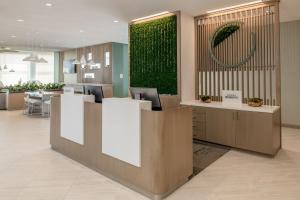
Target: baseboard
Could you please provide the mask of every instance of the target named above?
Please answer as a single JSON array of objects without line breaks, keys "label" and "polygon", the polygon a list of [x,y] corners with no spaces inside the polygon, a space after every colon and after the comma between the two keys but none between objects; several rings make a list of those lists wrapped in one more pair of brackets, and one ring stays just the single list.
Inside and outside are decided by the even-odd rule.
[{"label": "baseboard", "polygon": [[300,129],[300,125],[287,124],[283,123],[282,126],[282,127],[291,128]]}]

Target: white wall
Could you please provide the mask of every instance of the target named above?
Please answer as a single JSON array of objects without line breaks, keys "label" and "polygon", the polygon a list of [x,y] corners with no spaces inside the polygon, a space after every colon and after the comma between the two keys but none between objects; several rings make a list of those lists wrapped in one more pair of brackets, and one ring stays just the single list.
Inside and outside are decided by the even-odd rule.
[{"label": "white wall", "polygon": [[282,124],[300,126],[300,21],[281,23],[281,64],[282,100]]},{"label": "white wall", "polygon": [[195,43],[194,21],[194,17],[181,13],[181,68],[181,95],[182,101],[187,100],[194,100],[195,98]]}]

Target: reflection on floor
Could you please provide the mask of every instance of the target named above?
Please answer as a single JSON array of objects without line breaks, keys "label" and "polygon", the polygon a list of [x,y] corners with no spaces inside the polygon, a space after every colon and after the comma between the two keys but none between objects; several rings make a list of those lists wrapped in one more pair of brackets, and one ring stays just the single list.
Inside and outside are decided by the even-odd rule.
[{"label": "reflection on floor", "polygon": [[[0,111],[0,200],[148,200],[147,198],[107,178],[52,150],[49,145],[49,119],[31,118],[23,116],[21,112],[10,112]],[[300,130],[283,128],[283,148],[276,157],[272,158],[233,149],[229,151],[203,170],[165,200],[289,200],[300,200]]]},{"label": "reflection on floor", "polygon": [[194,154],[193,155],[193,163],[194,169],[193,167],[194,176],[201,172],[203,170],[207,167],[225,154],[230,150],[230,148],[223,146],[209,143],[197,140],[194,140],[193,149]]}]

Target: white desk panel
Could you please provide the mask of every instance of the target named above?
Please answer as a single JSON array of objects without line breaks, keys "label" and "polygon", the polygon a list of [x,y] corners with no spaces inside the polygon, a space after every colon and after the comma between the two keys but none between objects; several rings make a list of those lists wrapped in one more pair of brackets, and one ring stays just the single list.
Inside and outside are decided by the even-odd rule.
[{"label": "white desk panel", "polygon": [[102,106],[102,153],[113,157],[141,168],[141,109],[150,110],[152,105],[150,101],[145,101],[135,100],[127,98],[104,98]]},{"label": "white desk panel", "polygon": [[84,102],[94,102],[94,96],[92,95],[82,95],[62,94],[61,97],[61,137],[65,138],[69,140],[77,143],[83,145],[84,143]]}]

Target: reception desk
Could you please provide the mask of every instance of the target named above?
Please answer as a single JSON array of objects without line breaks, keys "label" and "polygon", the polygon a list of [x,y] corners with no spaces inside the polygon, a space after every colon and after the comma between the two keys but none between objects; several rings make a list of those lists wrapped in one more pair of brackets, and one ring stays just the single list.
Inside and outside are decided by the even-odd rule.
[{"label": "reception desk", "polygon": [[[145,107],[140,107],[140,121],[135,121],[140,127],[140,138],[134,141],[140,143],[140,165],[119,158],[108,153],[103,153],[103,123],[108,123],[102,118],[106,117],[104,105],[88,102],[84,102],[84,144],[79,144],[65,138],[61,137],[60,132],[61,123],[60,112],[62,106],[60,97],[53,97],[51,101],[51,129],[50,142],[53,149],[77,161],[122,184],[153,199],[160,199],[166,196],[175,190],[187,181],[192,174],[193,170],[192,129],[192,108],[185,106],[172,107],[161,111],[151,111],[145,101]],[[107,144],[110,148],[114,148],[115,144],[111,141],[111,145]],[[131,120],[125,117],[122,121]],[[106,131],[109,135],[109,126]],[[112,126],[118,126],[112,122]]]}]

